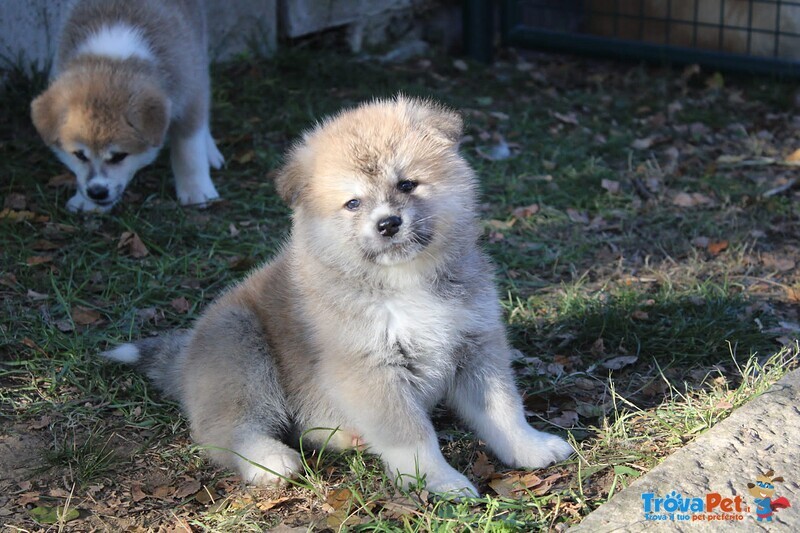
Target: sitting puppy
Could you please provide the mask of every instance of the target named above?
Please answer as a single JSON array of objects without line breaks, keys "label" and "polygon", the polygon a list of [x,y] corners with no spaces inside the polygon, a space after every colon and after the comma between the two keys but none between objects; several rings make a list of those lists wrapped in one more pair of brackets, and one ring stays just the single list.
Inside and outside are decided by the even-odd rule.
[{"label": "sitting puppy", "polygon": [[219,168],[224,161],[209,131],[209,104],[210,92],[207,62],[204,9],[201,0],[79,0],[71,11],[61,36],[57,60],[57,75],[47,90],[31,103],[32,120],[42,138],[77,177],[78,192],[66,203],[70,211],[107,211],[121,199],[125,188],[136,172],[154,160],[169,134],[171,142],[171,158],[177,196],[182,205],[204,205],[219,196],[210,178],[209,165]]},{"label": "sitting puppy", "polygon": [[511,359],[490,263],[476,243],[481,232],[476,213],[476,177],[457,149],[463,126],[459,115],[428,102],[400,97],[394,100],[369,103],[325,120],[294,146],[277,178],[278,193],[294,208],[291,236],[280,254],[213,302],[190,332],[125,344],[103,354],[108,358],[137,365],[159,388],[177,398],[188,416],[195,441],[210,447],[217,462],[235,468],[248,483],[269,484],[301,471],[300,454],[286,444],[299,441],[341,449],[364,441],[370,452],[381,455],[388,473],[405,485],[424,477],[430,491],[478,494],[468,479],[445,462],[429,413],[443,399],[504,463],[514,467],[539,468],[568,457],[573,449],[563,439],[537,431],[528,425],[510,366]]}]

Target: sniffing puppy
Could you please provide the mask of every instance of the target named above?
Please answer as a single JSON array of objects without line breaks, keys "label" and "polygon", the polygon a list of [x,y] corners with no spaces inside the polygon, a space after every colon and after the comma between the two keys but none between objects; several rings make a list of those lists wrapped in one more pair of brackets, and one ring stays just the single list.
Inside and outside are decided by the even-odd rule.
[{"label": "sniffing puppy", "polygon": [[298,440],[341,449],[360,441],[383,459],[387,472],[405,485],[424,477],[430,491],[478,494],[468,479],[444,461],[429,413],[443,399],[504,463],[514,467],[539,468],[568,457],[573,449],[561,438],[534,430],[526,420],[510,366],[510,355],[490,262],[476,244],[480,231],[476,213],[476,177],[457,149],[463,125],[459,115],[426,101],[400,97],[369,103],[333,116],[308,132],[291,150],[277,178],[278,193],[294,208],[291,236],[278,256],[217,299],[188,333],[124,344],[103,355],[114,360],[135,364],[164,391],[176,397],[188,416],[195,441],[214,448],[210,453],[219,463],[235,468],[249,483],[270,484],[300,471],[300,455],[287,444]]},{"label": "sniffing puppy", "polygon": [[57,74],[49,88],[31,103],[32,121],[44,141],[76,176],[78,191],[66,204],[70,211],[107,211],[121,199],[125,188],[136,172],[154,160],[166,139],[170,137],[172,166],[178,200],[183,205],[203,205],[219,197],[210,177],[209,165],[219,168],[224,161],[209,131],[209,108],[210,90],[206,44],[204,6],[201,0],[79,0],[72,9],[62,33],[57,58]]}]

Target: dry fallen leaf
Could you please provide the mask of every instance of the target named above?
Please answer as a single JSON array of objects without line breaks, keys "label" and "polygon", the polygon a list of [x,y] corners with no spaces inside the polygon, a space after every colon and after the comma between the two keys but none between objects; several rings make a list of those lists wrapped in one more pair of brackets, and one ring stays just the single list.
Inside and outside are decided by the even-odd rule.
[{"label": "dry fallen leaf", "polygon": [[579,211],[573,208],[568,208],[566,211],[567,215],[572,221],[577,223],[588,224],[589,220],[588,216],[585,212]]},{"label": "dry fallen leaf", "polygon": [[27,200],[24,194],[18,193],[9,193],[5,198],[3,205],[3,207],[11,210],[20,211],[24,210],[27,206]]},{"label": "dry fallen leaf", "polygon": [[577,116],[575,112],[571,112],[564,114],[557,112],[553,112],[553,116],[558,120],[564,123],[574,125],[579,125],[579,121]]},{"label": "dry fallen leaf", "polygon": [[131,487],[131,497],[134,502],[140,501],[146,498],[148,496],[143,491],[140,484],[134,483]]},{"label": "dry fallen leaf", "polygon": [[574,426],[578,421],[578,415],[576,411],[571,410],[562,411],[561,415],[549,419],[549,422],[560,427],[569,428]]},{"label": "dry fallen leaf", "polygon": [[47,184],[50,187],[68,186],[72,187],[76,186],[76,179],[74,175],[69,173],[63,173],[50,178]]},{"label": "dry fallen leaf", "polygon": [[253,160],[255,156],[255,152],[253,150],[249,150],[236,156],[235,159],[239,164],[248,164]]},{"label": "dry fallen leaf", "polygon": [[41,251],[50,251],[60,249],[62,246],[52,242],[44,239],[42,239],[34,242],[30,247],[32,250]]},{"label": "dry fallen leaf", "polygon": [[183,314],[188,312],[191,306],[185,297],[181,296],[172,300],[169,305],[177,312]]},{"label": "dry fallen leaf", "polygon": [[175,492],[174,496],[179,499],[183,499],[195,494],[200,491],[202,487],[201,483],[197,480],[192,478],[186,478],[181,486],[179,486]]},{"label": "dry fallen leaf", "polygon": [[4,208],[0,213],[0,219],[7,219],[19,222],[28,220],[32,220],[36,218],[36,213],[29,211],[24,210],[20,211],[16,211],[8,208]]},{"label": "dry fallen leaf", "polygon": [[53,260],[53,256],[49,255],[44,255],[40,256],[35,256],[29,257],[26,261],[27,265],[32,266],[51,262]]},{"label": "dry fallen leaf", "polygon": [[620,183],[617,181],[606,179],[602,179],[601,183],[601,187],[606,190],[611,194],[615,194],[619,193],[620,187]]},{"label": "dry fallen leaf", "polygon": [[343,506],[351,500],[352,496],[352,492],[346,488],[335,490],[328,494],[326,498],[326,502],[333,510],[337,510]]},{"label": "dry fallen leaf", "polygon": [[487,479],[495,473],[494,465],[490,462],[487,455],[482,452],[477,452],[477,459],[472,466],[472,472],[479,480]]},{"label": "dry fallen leaf", "polygon": [[654,137],[645,137],[647,138],[642,138],[634,140],[631,144],[631,147],[637,150],[644,150],[649,148],[653,145]]},{"label": "dry fallen leaf", "polygon": [[89,325],[98,321],[101,316],[99,312],[95,310],[80,306],[72,307],[71,316],[74,323],[80,325]]},{"label": "dry fallen leaf", "polygon": [[220,497],[214,489],[204,486],[194,497],[196,501],[204,505],[207,505],[213,502]]},{"label": "dry fallen leaf", "polygon": [[45,300],[49,298],[49,295],[41,293],[39,293],[30,289],[29,288],[27,292],[27,296],[30,300],[35,301],[40,301]]},{"label": "dry fallen leaf", "polygon": [[733,408],[733,404],[730,402],[726,400],[719,400],[714,407],[715,409],[728,410]]},{"label": "dry fallen leaf", "polygon": [[790,287],[786,286],[785,289],[787,300],[791,302],[796,302],[794,303],[800,302],[800,287]]},{"label": "dry fallen leaf", "polygon": [[634,363],[638,360],[638,356],[619,356],[607,360],[602,362],[602,366],[611,370],[617,370]]},{"label": "dry fallen leaf", "polygon": [[713,255],[719,255],[723,251],[728,248],[729,244],[727,240],[723,240],[719,241],[711,242],[708,245],[708,251]]},{"label": "dry fallen leaf", "polygon": [[48,415],[44,415],[37,420],[32,422],[29,426],[30,428],[35,430],[42,429],[49,426],[52,422],[52,418]]},{"label": "dry fallen leaf", "polygon": [[400,496],[380,503],[387,517],[388,518],[399,519],[404,516],[408,516],[416,514],[419,512],[419,506],[412,500],[408,498]]},{"label": "dry fallen leaf", "polygon": [[713,203],[712,199],[707,195],[700,193],[692,193],[680,192],[673,197],[672,203],[677,206],[682,207],[694,207],[700,205],[704,205]]},{"label": "dry fallen leaf", "polygon": [[274,499],[265,500],[261,500],[256,503],[257,508],[262,511],[267,511],[273,508],[278,506],[283,503],[295,498],[292,496],[285,496]]},{"label": "dry fallen leaf", "polygon": [[30,504],[38,502],[40,498],[40,494],[37,492],[26,492],[18,496],[15,502],[19,507],[24,507]]},{"label": "dry fallen leaf", "polygon": [[767,268],[776,270],[780,272],[786,272],[794,270],[796,266],[795,260],[787,256],[779,256],[765,252],[761,257],[762,262]]},{"label": "dry fallen leaf", "polygon": [[549,491],[554,483],[564,475],[557,472],[543,479],[531,472],[511,472],[500,475],[497,475],[493,480],[489,482],[489,485],[498,495],[506,497],[515,497],[515,493],[530,491],[537,495],[542,495]]},{"label": "dry fallen leaf", "polygon": [[530,217],[539,212],[540,208],[539,204],[532,204],[527,206],[515,208],[512,212],[513,216],[518,219],[525,219]]},{"label": "dry fallen leaf", "polygon": [[142,258],[148,256],[149,252],[144,244],[136,233],[130,232],[123,232],[120,237],[119,241],[117,245],[117,249],[126,251],[132,258]]},{"label": "dry fallen leaf", "polygon": [[175,487],[168,485],[160,485],[162,486],[155,487],[152,492],[152,496],[161,499],[173,499],[175,491]]}]

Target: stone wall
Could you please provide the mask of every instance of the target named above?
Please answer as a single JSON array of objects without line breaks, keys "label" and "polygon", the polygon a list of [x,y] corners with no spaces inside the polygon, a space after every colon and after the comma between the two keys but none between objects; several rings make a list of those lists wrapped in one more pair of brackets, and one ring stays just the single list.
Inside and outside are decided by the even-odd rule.
[{"label": "stone wall", "polygon": [[[208,10],[210,53],[212,60],[223,60],[255,48],[260,53],[271,53],[276,49],[279,35],[291,39],[338,27],[347,29],[352,48],[358,51],[363,43],[372,44],[397,37],[398,30],[407,27],[417,14],[436,4],[438,0],[206,0]],[[46,67],[50,58],[54,55],[59,29],[71,5],[76,0],[0,0],[0,68],[11,65]]]}]

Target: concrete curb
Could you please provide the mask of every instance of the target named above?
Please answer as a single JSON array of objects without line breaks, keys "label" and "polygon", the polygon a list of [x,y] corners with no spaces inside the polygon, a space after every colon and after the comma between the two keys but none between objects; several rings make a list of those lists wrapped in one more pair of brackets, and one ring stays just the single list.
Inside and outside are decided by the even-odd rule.
[{"label": "concrete curb", "polygon": [[[588,516],[569,531],[582,532],[694,531],[800,531],[800,369],[786,375],[766,392],[740,408],[689,445],[670,456],[662,463]],[[747,484],[770,469],[786,481],[776,483],[773,498],[786,497],[792,506],[775,512],[772,522],[756,520],[754,497],[749,494]],[[644,498],[652,498],[650,510],[655,510],[655,498],[671,507],[679,501],[677,497],[668,498],[673,491],[680,495],[684,503],[690,498],[701,498],[706,505],[708,495],[714,493],[729,501],[731,512],[723,512],[721,502],[710,512],[705,504],[702,511],[676,512],[672,521],[669,513],[653,512],[650,517],[663,516],[661,520],[646,519]],[[740,512],[736,511],[736,497],[740,500]],[[680,514],[691,517],[687,520],[678,520]]]}]

